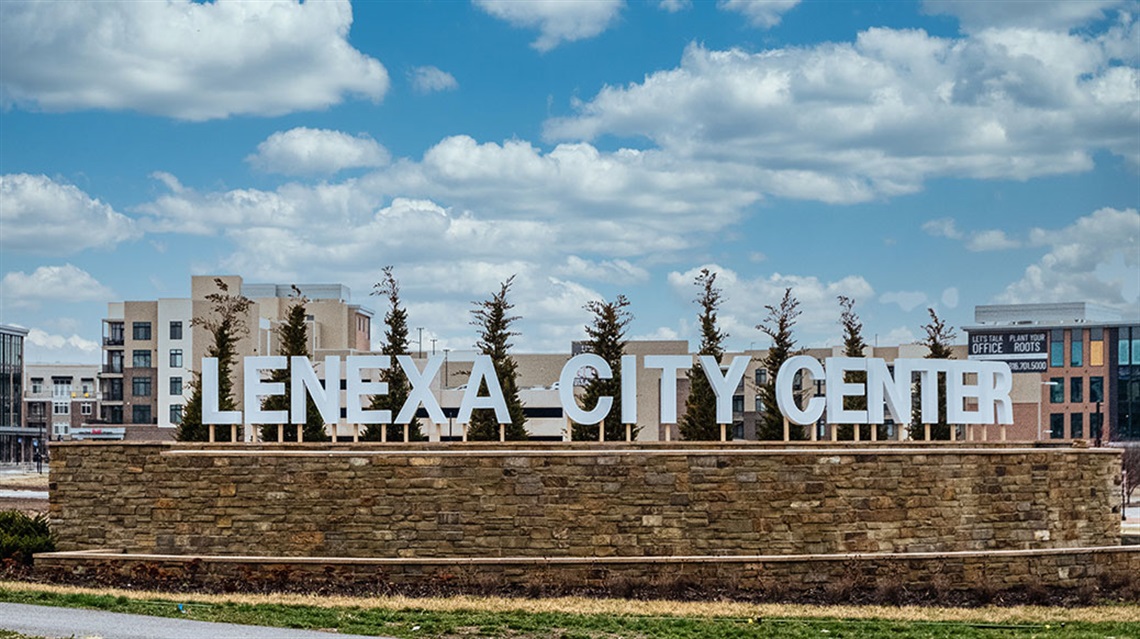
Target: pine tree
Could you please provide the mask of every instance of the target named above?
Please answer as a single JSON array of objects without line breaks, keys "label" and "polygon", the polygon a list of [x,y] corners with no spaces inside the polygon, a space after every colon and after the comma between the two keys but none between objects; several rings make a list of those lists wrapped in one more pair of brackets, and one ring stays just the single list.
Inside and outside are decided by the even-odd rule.
[{"label": "pine tree", "polygon": [[[925,358],[930,359],[952,359],[952,353],[951,345],[956,336],[955,331],[944,322],[937,314],[933,308],[927,308],[932,321],[922,327],[926,335],[919,343],[927,346],[929,352]],[[938,421],[931,424],[931,439],[938,440],[945,440],[950,439],[950,426],[947,421],[946,406],[946,378],[944,373],[937,373]],[[914,404],[912,415],[912,428],[920,428],[923,423],[921,415],[921,400]],[[915,395],[921,399],[921,381],[915,383]]]},{"label": "pine tree", "polygon": [[[580,404],[589,410],[596,406],[599,397],[608,396],[613,398],[612,408],[604,421],[604,439],[609,440],[625,440],[625,429],[621,419],[621,357],[628,342],[625,338],[627,326],[633,319],[627,308],[630,304],[624,295],[620,295],[612,302],[590,301],[583,308],[594,315],[593,321],[585,327],[587,335],[586,348],[588,352],[598,355],[609,365],[613,373],[611,379],[603,379],[595,374],[586,383]],[[572,440],[597,440],[597,423],[589,425],[574,423],[572,427]],[[632,435],[635,440],[640,429],[635,426]]]},{"label": "pine tree", "polygon": [[[716,420],[716,395],[699,360],[689,371],[690,391],[685,403],[685,411],[679,426],[681,437],[687,440],[720,440],[720,426]],[[723,342],[729,335],[717,328],[717,311],[723,299],[723,291],[715,285],[716,273],[704,267],[694,281],[700,291],[699,295],[694,301],[700,308],[699,320],[702,338],[699,355],[714,356],[719,365],[724,354]],[[731,439],[732,429],[726,429],[727,436]]]},{"label": "pine tree", "polygon": [[[395,356],[409,354],[409,331],[406,312],[400,300],[398,283],[394,276],[392,266],[384,266],[383,271],[383,280],[375,285],[372,294],[388,298],[389,309],[385,316],[385,344],[380,351],[391,358],[389,368],[381,372],[381,380],[388,384],[388,394],[373,396],[370,406],[372,410],[390,410],[393,423],[389,425],[376,424],[368,426],[360,437],[367,441],[382,441],[382,428],[387,428],[387,441],[403,441],[403,424],[394,423],[412,388]],[[413,416],[409,424],[409,441],[424,441],[428,438],[422,433],[418,417]]]},{"label": "pine tree", "polygon": [[[218,277],[214,279],[219,291],[206,296],[206,300],[211,304],[211,315],[204,317],[194,317],[190,323],[194,326],[200,326],[207,330],[214,341],[208,348],[205,356],[218,359],[218,379],[219,411],[237,410],[237,405],[233,396],[233,371],[235,363],[237,343],[249,333],[246,318],[253,302],[239,293],[231,296],[228,285]],[[183,413],[183,419],[176,432],[175,436],[178,441],[208,441],[208,426],[201,422],[202,395],[200,374],[196,373],[191,397]],[[216,430],[216,440],[229,441],[231,428],[219,426]],[[238,426],[238,440],[242,438],[242,427]]]},{"label": "pine tree", "polygon": [[[778,306],[766,305],[768,315],[757,328],[772,338],[773,342],[763,363],[767,371],[767,383],[756,388],[764,407],[759,417],[757,428],[759,440],[782,440],[784,431],[782,414],[779,409],[776,399],[776,379],[778,371],[785,361],[801,352],[796,349],[792,329],[802,312],[798,310],[799,302],[792,295],[789,286]],[[793,440],[802,440],[806,438],[803,428],[791,423],[788,437]]]},{"label": "pine tree", "polygon": [[[853,309],[855,302],[852,298],[841,295],[837,297],[841,308],[841,315],[840,322],[843,328],[844,338],[844,356],[854,358],[863,358],[867,345],[863,339],[862,332],[863,325]],[[844,398],[844,410],[866,410],[867,406],[866,396],[849,396]],[[845,374],[845,382],[866,384],[867,378],[866,371],[850,371]],[[838,439],[853,439],[855,425],[845,424],[838,427]],[[860,438],[866,440],[870,438],[872,425],[860,425]],[[876,425],[878,439],[887,439],[888,432],[885,425]]]},{"label": "pine tree", "polygon": [[[530,436],[525,427],[526,419],[519,393],[517,363],[509,354],[512,344],[507,341],[518,333],[510,331],[511,324],[521,318],[507,315],[514,306],[508,302],[507,296],[514,279],[513,275],[501,284],[500,290],[489,299],[475,303],[475,309],[471,311],[473,317],[471,324],[479,328],[479,339],[477,346],[482,354],[490,357],[502,391],[511,420],[505,427],[505,440],[526,440]],[[469,440],[498,441],[500,434],[499,423],[493,409],[476,409],[472,414],[467,434]],[[488,391],[485,381],[480,384],[479,395],[486,395]]]},{"label": "pine tree", "polygon": [[[286,321],[276,329],[279,342],[279,355],[289,358],[295,356],[311,357],[308,345],[308,332],[306,322],[306,305],[308,301],[294,285],[292,300],[286,314]],[[274,370],[270,381],[284,383],[286,394],[269,396],[262,402],[263,410],[283,410],[288,413],[291,409],[291,364],[287,359],[287,368],[283,370]],[[302,437],[305,442],[316,441],[328,441],[329,437],[325,430],[325,423],[311,397],[306,396],[306,421],[302,429]],[[278,425],[264,425],[260,428],[261,440],[272,442],[277,441]],[[284,441],[296,442],[296,427],[287,420],[282,430]]]}]

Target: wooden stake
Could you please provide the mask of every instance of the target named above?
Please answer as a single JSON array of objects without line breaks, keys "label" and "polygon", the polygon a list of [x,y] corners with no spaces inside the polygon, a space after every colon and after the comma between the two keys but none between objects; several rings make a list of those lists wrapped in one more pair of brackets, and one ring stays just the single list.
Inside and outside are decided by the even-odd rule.
[{"label": "wooden stake", "polygon": [[277,431],[277,443],[283,443],[284,439],[284,424],[278,424]]},{"label": "wooden stake", "polygon": [[600,442],[604,441],[604,420],[598,423],[598,441]]},{"label": "wooden stake", "polygon": [[501,442],[505,442],[505,424],[499,424],[499,441]]},{"label": "wooden stake", "polygon": [[723,442],[727,441],[726,436],[726,427],[727,425],[722,423],[718,426],[720,426],[720,441]]},{"label": "wooden stake", "polygon": [[783,441],[790,441],[790,424],[786,416],[783,421]]},{"label": "wooden stake", "polygon": [[631,443],[632,439],[632,424],[627,423],[625,426],[626,432],[626,441]]},{"label": "wooden stake", "polygon": [[297,424],[296,427],[297,442],[302,444],[303,440],[303,424]]},{"label": "wooden stake", "polygon": [[208,428],[209,430],[209,434],[208,441],[213,444],[216,440],[216,424],[209,424]]},{"label": "wooden stake", "polygon": [[360,440],[360,428],[359,424],[353,424],[353,442],[357,444]]},{"label": "wooden stake", "polygon": [[403,424],[403,439],[404,443],[409,443],[409,424]]},{"label": "wooden stake", "polygon": [[924,425],[924,431],[925,441],[931,441],[931,427],[928,423]]}]

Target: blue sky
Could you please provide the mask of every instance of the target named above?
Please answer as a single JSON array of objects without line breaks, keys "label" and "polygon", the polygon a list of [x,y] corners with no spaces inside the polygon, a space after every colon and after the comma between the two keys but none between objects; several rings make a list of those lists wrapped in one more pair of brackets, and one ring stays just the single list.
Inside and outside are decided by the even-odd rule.
[{"label": "blue sky", "polygon": [[694,339],[694,275],[704,266],[717,270],[727,299],[720,315],[734,349],[768,344],[755,326],[789,285],[801,302],[800,344],[815,346],[838,342],[838,294],[854,297],[869,342],[887,345],[916,339],[930,306],[956,326],[971,324],[977,304],[1086,300],[1140,315],[1140,3],[1113,0],[1064,3],[728,1],[190,3],[2,2],[0,14],[0,322],[30,327],[29,361],[99,361],[100,322],[108,301],[188,296],[191,274],[235,273],[253,282],[346,283],[356,299],[382,314],[380,300],[367,295],[384,265],[393,264],[414,326],[441,348],[466,349],[476,340],[468,311],[514,274],[519,351],[563,351],[583,334],[586,301],[626,294],[635,316],[631,337]]}]

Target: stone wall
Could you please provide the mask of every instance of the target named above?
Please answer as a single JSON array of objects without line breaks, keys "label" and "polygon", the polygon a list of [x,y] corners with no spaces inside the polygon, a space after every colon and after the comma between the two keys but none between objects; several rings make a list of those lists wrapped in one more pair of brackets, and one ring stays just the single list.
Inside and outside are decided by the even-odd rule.
[{"label": "stone wall", "polygon": [[1120,463],[1117,450],[966,444],[882,444],[874,448],[803,443],[795,445],[711,444],[398,445],[319,444],[236,446],[226,444],[82,443],[53,445],[50,512],[61,550],[118,549],[133,553],[224,556],[432,558],[651,557],[932,552],[1074,548],[1120,545],[1119,511],[1115,509]]}]

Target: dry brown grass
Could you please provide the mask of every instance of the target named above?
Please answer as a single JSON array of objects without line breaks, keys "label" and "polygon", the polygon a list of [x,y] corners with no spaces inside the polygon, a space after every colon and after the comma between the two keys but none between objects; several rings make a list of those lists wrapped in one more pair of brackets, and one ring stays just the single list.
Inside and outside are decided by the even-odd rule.
[{"label": "dry brown grass", "polygon": [[626,615],[666,617],[723,617],[879,619],[901,621],[938,621],[1000,623],[1023,622],[1036,623],[1059,622],[1140,622],[1140,605],[1129,604],[1063,608],[1038,606],[959,608],[912,606],[837,606],[714,602],[649,601],[566,597],[538,599],[462,596],[441,598],[324,596],[291,594],[177,594],[109,588],[91,588],[8,581],[0,581],[0,589],[50,593],[119,596],[143,600],[162,600],[174,602],[298,605],[331,608],[371,608],[395,610],[413,609],[432,611],[474,610],[492,612],[560,613],[590,615]]},{"label": "dry brown grass", "polygon": [[24,473],[0,474],[0,488],[17,489],[25,489],[48,490],[49,476],[47,472],[41,474],[33,472],[31,473]]}]

